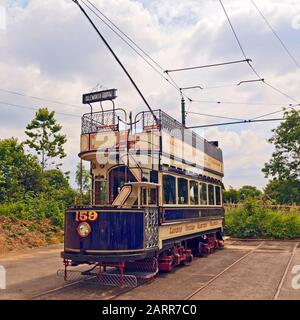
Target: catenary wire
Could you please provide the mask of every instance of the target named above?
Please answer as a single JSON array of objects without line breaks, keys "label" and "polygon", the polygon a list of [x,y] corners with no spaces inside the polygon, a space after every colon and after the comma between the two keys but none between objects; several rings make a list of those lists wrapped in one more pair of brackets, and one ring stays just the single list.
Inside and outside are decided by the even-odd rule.
[{"label": "catenary wire", "polygon": [[[0,105],[5,106],[9,106],[18,108],[32,110],[37,111],[40,109],[34,107],[26,106],[18,104],[10,103],[11,102],[0,101]],[[62,115],[66,116],[77,117],[81,118],[81,115],[74,114],[68,113],[64,113],[55,111],[56,114]]]},{"label": "catenary wire", "polygon": [[[157,73],[166,81],[171,85],[178,91],[179,91],[179,87],[173,78],[169,76],[170,79],[166,78],[162,73],[164,70],[162,66],[156,61],[143,49],[131,38],[124,32],[110,19],[98,8],[90,1],[86,0],[95,10],[94,10],[86,3],[82,0],[83,4],[99,19],[113,32],[133,50],[142,59]],[[162,72],[161,72],[142,55],[138,50],[139,50],[159,68]],[[112,25],[110,25],[103,19],[106,19]],[[128,41],[124,38],[125,36],[128,40]],[[133,45],[129,44],[130,41]],[[115,30],[117,28],[118,32]],[[99,12],[99,14],[96,13]],[[94,11],[96,10],[97,12]],[[101,15],[102,17],[99,16]],[[135,46],[136,48],[133,47]]]},{"label": "catenary wire", "polygon": [[245,119],[238,118],[234,118],[222,116],[214,115],[203,113],[189,111],[185,113],[190,114],[192,114],[204,116],[218,118],[230,120],[244,121]]},{"label": "catenary wire", "polygon": [[297,67],[298,68],[300,68],[300,66],[297,60],[296,59],[287,47],[283,41],[279,36],[278,34],[269,22],[261,10],[256,4],[253,0],[250,0],[253,5],[256,9],[266,24],[270,29],[274,35],[278,40],[283,48],[286,52],[290,58]]},{"label": "catenary wire", "polygon": [[69,103],[55,100],[50,99],[46,98],[39,97],[28,95],[25,94],[20,92],[3,89],[0,88],[0,91],[3,92],[14,95],[18,95],[19,96],[31,98],[37,100],[54,103],[57,104],[68,106],[76,108],[78,108],[82,109],[82,106]]},{"label": "catenary wire", "polygon": [[[226,17],[232,31],[240,49],[245,59],[247,59],[245,52],[239,39],[231,21],[228,15],[222,0],[218,0],[221,5],[224,13]],[[298,103],[298,100],[295,99],[281,90],[272,85],[268,82],[267,81],[263,81],[263,83],[278,93],[279,93],[282,95],[283,95],[293,101]],[[259,79],[260,79],[264,78],[260,76],[260,75],[249,61],[247,63],[254,73]]]}]

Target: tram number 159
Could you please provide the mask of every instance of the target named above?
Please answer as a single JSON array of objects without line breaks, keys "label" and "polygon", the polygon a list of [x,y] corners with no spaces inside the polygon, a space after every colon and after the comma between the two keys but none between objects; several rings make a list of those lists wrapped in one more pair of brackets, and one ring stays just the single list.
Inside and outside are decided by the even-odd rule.
[{"label": "tram number 159", "polygon": [[87,221],[93,221],[97,220],[98,216],[97,212],[93,211],[76,211],[75,216],[75,221],[82,221],[80,222]]}]

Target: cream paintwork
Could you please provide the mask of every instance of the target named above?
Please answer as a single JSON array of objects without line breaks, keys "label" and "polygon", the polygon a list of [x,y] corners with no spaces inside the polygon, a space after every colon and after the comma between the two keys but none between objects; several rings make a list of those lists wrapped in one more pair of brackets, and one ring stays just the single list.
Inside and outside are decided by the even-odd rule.
[{"label": "cream paintwork", "polygon": [[205,220],[195,222],[191,222],[181,223],[182,222],[168,224],[159,226],[159,248],[162,249],[162,244],[164,240],[171,239],[192,234],[219,228],[223,229],[223,223],[222,225],[223,218],[219,219],[215,219]]}]

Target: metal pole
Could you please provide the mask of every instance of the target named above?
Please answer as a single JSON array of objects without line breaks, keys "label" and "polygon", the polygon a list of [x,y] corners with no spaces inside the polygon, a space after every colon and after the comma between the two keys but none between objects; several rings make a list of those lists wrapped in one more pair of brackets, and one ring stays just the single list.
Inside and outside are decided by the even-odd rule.
[{"label": "metal pole", "polygon": [[82,201],[83,191],[83,163],[81,158],[80,161],[80,191],[81,199]]},{"label": "metal pole", "polygon": [[182,95],[181,104],[181,108],[182,120],[182,124],[185,128],[186,124],[186,117],[185,102],[184,98]]}]

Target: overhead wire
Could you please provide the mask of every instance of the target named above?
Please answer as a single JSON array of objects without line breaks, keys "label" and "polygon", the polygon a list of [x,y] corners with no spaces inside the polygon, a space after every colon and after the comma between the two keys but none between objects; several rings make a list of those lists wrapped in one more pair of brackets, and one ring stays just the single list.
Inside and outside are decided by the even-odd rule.
[{"label": "overhead wire", "polygon": [[[212,100],[194,100],[196,99],[192,100],[192,103],[200,103],[219,104],[223,104],[242,105],[251,105],[272,106],[281,106],[285,104],[286,103],[271,103],[253,102],[234,101],[230,101]],[[293,104],[289,104],[290,107]]]},{"label": "overhead wire", "polygon": [[250,0],[253,5],[256,9],[266,24],[270,29],[271,31],[278,40],[283,48],[286,52],[297,68],[300,68],[300,66],[298,62],[294,56],[287,47],[283,41],[279,36],[278,34],[269,22],[261,10],[256,4],[253,0]]},{"label": "overhead wire", "polygon": [[252,118],[252,120],[257,119],[258,119],[271,115],[276,114],[281,112],[285,112],[286,110],[294,108],[298,106],[300,106],[300,104],[294,104],[294,105],[287,107],[285,107],[280,110],[279,110],[272,112],[261,115],[254,118]]},{"label": "overhead wire", "polygon": [[216,118],[218,118],[230,120],[244,121],[245,119],[238,118],[234,118],[222,116],[214,115],[203,113],[189,111],[185,113],[199,115],[204,116]]},{"label": "overhead wire", "polygon": [[[222,0],[218,0],[221,5],[224,13],[226,17],[232,31],[244,58],[247,59],[245,52],[234,28],[232,23],[230,19],[223,3]],[[272,85],[268,82],[264,80],[263,83],[278,93],[285,96],[286,97],[293,101],[298,103],[298,100],[295,99],[281,90],[276,87]],[[248,64],[251,69],[258,78],[258,79],[262,79],[264,77],[261,77],[254,67],[250,62],[251,61],[247,61]]]},{"label": "overhead wire", "polygon": [[[162,75],[159,70],[155,67],[137,50],[117,32],[103,19],[91,8],[83,1],[82,1],[88,8],[120,38],[133,50],[152,68],[178,91],[179,87],[171,77],[168,73],[168,75],[171,79],[171,81]],[[89,4],[111,23],[118,31],[132,43],[146,56],[162,71],[165,69],[157,62],[144,50],[133,40],[125,33],[90,1],[86,0]],[[81,106],[65,102],[50,99],[27,95],[19,92],[2,89],[0,91],[4,92],[34,99],[73,107],[78,108],[82,108]],[[199,102],[200,103],[235,104],[260,105],[281,105],[283,104],[260,103],[239,102],[221,101],[213,101],[197,100],[191,99],[185,95],[181,91],[181,94],[188,98],[190,104]],[[247,59],[245,52],[231,22],[223,4],[221,0],[220,2],[236,39],[246,61],[250,66],[253,70],[253,67],[250,63],[249,59]],[[27,107],[14,104],[3,102],[0,101],[0,103],[12,106],[25,108],[35,110],[39,110],[35,108]],[[296,101],[296,100],[282,92],[278,89],[268,83],[263,82],[275,90],[289,98]],[[263,117],[269,115],[285,111],[281,109],[281,110],[273,112],[253,118],[254,119],[258,119]],[[204,87],[204,89],[210,89],[230,86],[232,85],[224,85],[220,86]],[[79,115],[75,115],[59,112],[57,114],[74,116],[79,117]],[[205,114],[201,114],[210,117],[220,117],[222,116],[217,116]],[[293,107],[297,105],[294,105],[284,109],[285,110]],[[259,78],[261,78],[258,73],[254,70],[254,71]],[[222,117],[235,120],[237,118]],[[189,113],[194,113],[192,112],[186,112]]]},{"label": "overhead wire", "polygon": [[[169,79],[163,75],[164,69],[159,63],[155,60],[130,37],[119,27],[106,15],[96,6],[92,2],[87,0],[81,2],[99,19],[113,32],[124,42],[142,59],[158,74],[166,81],[178,91],[180,92],[178,85],[172,77],[168,75]],[[145,56],[157,66],[157,68],[144,57]],[[91,6],[84,2],[87,1]],[[161,71],[157,70],[158,67]],[[104,20],[106,19],[109,23]],[[93,8],[89,7],[92,6]]]},{"label": "overhead wire", "polygon": [[272,119],[268,119],[246,120],[231,122],[221,123],[217,123],[204,125],[200,125],[187,127],[188,129],[205,128],[209,127],[222,126],[239,124],[243,124],[261,122],[279,121],[285,120],[285,118],[274,118]]},{"label": "overhead wire", "polygon": [[[0,101],[0,105],[4,105],[18,108],[32,110],[37,111],[40,109],[38,108],[27,106],[22,105],[8,102],[4,101]],[[77,117],[81,118],[81,115],[74,114],[68,113],[59,112],[55,111],[55,113],[60,115],[67,116]]]},{"label": "overhead wire", "polygon": [[3,89],[0,88],[0,91],[3,92],[10,94],[16,95],[24,97],[26,97],[41,101],[49,102],[62,105],[78,108],[81,108],[82,110],[82,106],[69,103],[56,100],[34,96],[28,95],[25,94],[20,92]]}]

